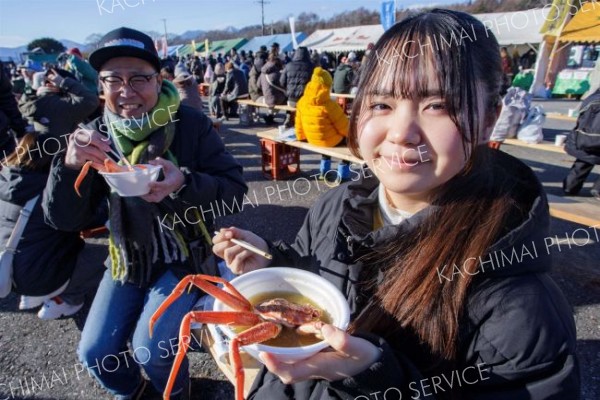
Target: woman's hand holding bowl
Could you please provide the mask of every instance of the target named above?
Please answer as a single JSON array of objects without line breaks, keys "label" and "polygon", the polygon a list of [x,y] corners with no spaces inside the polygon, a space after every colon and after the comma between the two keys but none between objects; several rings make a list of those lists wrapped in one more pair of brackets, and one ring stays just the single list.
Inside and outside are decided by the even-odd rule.
[{"label": "woman's hand holding bowl", "polygon": [[260,358],[270,372],[278,376],[285,385],[311,379],[324,379],[330,381],[335,381],[356,375],[365,370],[379,359],[381,355],[381,349],[365,339],[353,336],[342,330],[330,324],[322,324],[321,335],[334,351],[322,351],[309,358],[291,364],[279,362],[273,355],[265,352],[260,352]]}]

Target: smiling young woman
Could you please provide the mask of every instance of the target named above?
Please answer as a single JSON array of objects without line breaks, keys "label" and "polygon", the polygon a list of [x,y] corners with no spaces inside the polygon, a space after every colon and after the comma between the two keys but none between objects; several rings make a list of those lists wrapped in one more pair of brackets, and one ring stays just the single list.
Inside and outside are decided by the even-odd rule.
[{"label": "smiling young woman", "polygon": [[[543,189],[531,169],[517,159],[485,145],[497,117],[501,79],[501,65],[497,41],[481,22],[465,13],[437,9],[405,19],[387,30],[376,44],[362,71],[350,123],[349,146],[356,156],[362,156],[375,176],[366,177],[327,192],[311,207],[293,245],[269,243],[250,232],[234,228],[221,231],[214,239],[213,249],[236,274],[271,265],[291,265],[316,272],[334,283],[345,295],[353,313],[348,333],[326,325],[321,332],[333,349],[291,365],[279,363],[271,356],[263,354],[265,366],[250,392],[250,399],[326,399],[387,397],[421,399],[579,399],[579,372],[575,352],[576,334],[571,308],[548,274],[551,263],[549,254],[522,258],[508,266],[482,265],[494,251],[519,249],[536,241],[542,247],[549,223],[548,205]],[[241,238],[273,254],[271,264],[231,245],[231,237]],[[439,269],[449,265],[463,265],[463,270],[448,279],[441,279]]]}]

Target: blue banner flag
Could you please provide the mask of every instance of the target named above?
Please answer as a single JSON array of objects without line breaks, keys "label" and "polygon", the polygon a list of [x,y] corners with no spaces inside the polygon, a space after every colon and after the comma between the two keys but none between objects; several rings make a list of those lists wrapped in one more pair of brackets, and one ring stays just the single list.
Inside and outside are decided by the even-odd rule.
[{"label": "blue banner flag", "polygon": [[381,21],[384,31],[388,30],[395,22],[395,0],[389,0],[387,1],[382,1],[381,8],[381,13],[380,17]]}]

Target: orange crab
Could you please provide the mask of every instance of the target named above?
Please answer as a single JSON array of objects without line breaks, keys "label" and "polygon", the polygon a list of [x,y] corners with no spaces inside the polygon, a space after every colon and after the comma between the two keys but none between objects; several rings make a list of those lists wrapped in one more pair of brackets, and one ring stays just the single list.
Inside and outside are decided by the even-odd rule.
[{"label": "orange crab", "polygon": [[123,166],[118,164],[110,158],[105,158],[103,167],[99,167],[98,164],[88,161],[84,164],[74,184],[74,188],[78,196],[82,197],[80,193],[79,188],[84,179],[87,175],[90,167],[92,167],[100,171],[113,173],[118,172],[133,171],[133,168],[147,169],[144,165],[127,166]]},{"label": "orange crab", "polygon": [[[211,324],[224,324],[238,326],[249,327],[234,337],[229,344],[229,351],[230,363],[235,373],[235,395],[237,400],[243,400],[244,387],[244,372],[240,352],[240,347],[265,341],[278,336],[282,329],[282,325],[289,327],[296,327],[296,331],[300,334],[319,334],[319,322],[322,315],[321,311],[309,305],[299,305],[280,298],[267,300],[254,307],[251,303],[226,280],[214,276],[204,275],[189,275],[182,279],[152,316],[149,323],[150,337],[152,334],[154,325],[167,308],[185,291],[187,286],[195,285],[208,294],[218,299],[235,311],[192,311],[185,315],[180,328],[178,349],[168,381],[163,394],[164,399],[169,399],[178,371],[190,345],[190,326],[192,322]],[[209,282],[224,284],[224,289],[217,287]]]}]

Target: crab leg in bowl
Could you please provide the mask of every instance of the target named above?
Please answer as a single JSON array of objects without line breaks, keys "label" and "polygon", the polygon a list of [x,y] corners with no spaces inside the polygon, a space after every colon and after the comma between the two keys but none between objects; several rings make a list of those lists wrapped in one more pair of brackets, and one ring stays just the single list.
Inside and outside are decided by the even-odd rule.
[{"label": "crab leg in bowl", "polygon": [[[164,312],[186,289],[190,285],[195,285],[212,296],[220,300],[234,311],[193,311],[185,315],[180,328],[179,339],[179,346],[168,381],[163,394],[164,399],[169,399],[178,371],[190,344],[190,327],[192,322],[232,325],[250,327],[233,337],[229,345],[230,362],[235,374],[235,391],[237,400],[243,400],[244,386],[244,372],[240,352],[240,347],[263,342],[278,336],[282,329],[283,325],[307,332],[316,331],[322,315],[321,311],[309,305],[301,305],[290,302],[284,299],[272,299],[262,302],[255,307],[227,281],[221,278],[207,275],[190,275],[182,279],[153,315],[149,322],[150,337],[157,321]],[[225,290],[215,286],[210,282],[224,284]]]}]

